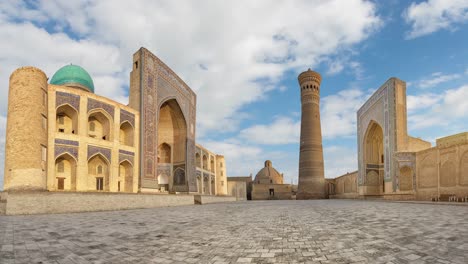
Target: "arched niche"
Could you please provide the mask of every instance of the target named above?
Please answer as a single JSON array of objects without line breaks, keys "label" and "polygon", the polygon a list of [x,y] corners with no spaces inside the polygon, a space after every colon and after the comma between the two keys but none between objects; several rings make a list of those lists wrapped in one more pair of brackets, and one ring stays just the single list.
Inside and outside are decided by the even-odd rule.
[{"label": "arched niche", "polygon": [[384,165],[384,160],[383,156],[384,154],[383,149],[384,151],[383,144],[383,131],[380,125],[375,122],[371,122],[366,133],[364,140],[364,157],[366,165]]},{"label": "arched niche", "polygon": [[171,163],[171,148],[168,143],[163,143],[159,145],[158,150],[158,163]]},{"label": "arched niche", "polygon": [[131,163],[127,160],[123,160],[119,165],[119,183],[120,191],[129,192],[133,192],[133,167]]},{"label": "arched niche", "polygon": [[104,111],[100,110],[95,110],[88,115],[88,136],[94,138],[104,140],[112,141],[112,133],[111,124],[112,124],[110,116]]},{"label": "arched niche", "polygon": [[181,168],[178,168],[174,170],[174,185],[185,185],[186,181],[186,179],[185,170]]},{"label": "arched niche", "polygon": [[88,161],[88,190],[105,191],[109,191],[109,180],[110,168],[109,163],[105,157],[99,153],[91,157]]},{"label": "arched niche", "polygon": [[443,187],[455,187],[457,183],[456,167],[454,162],[449,160],[445,162],[444,162],[440,168],[440,186]]},{"label": "arched niche", "polygon": [[[187,157],[187,130],[186,121],[182,111],[176,99],[170,99],[161,104],[159,111],[158,126],[158,142],[166,143],[170,148],[171,153],[169,162],[172,174],[172,183],[169,187],[173,188],[173,186],[182,185],[186,186],[187,182],[185,178],[185,168]],[[176,190],[183,190],[183,188],[181,187]]]},{"label": "arched niche", "polygon": [[403,166],[405,167],[400,168],[399,179],[399,187],[401,191],[408,191],[413,190],[413,169],[407,166]]},{"label": "arched niche", "polygon": [[380,184],[380,177],[378,173],[374,170],[370,171],[366,174],[366,185],[371,186],[379,186]]},{"label": "arched niche", "polygon": [[431,153],[427,154],[427,156],[423,158],[421,162],[418,166],[418,171],[417,178],[418,188],[432,188],[437,187],[438,184],[437,179],[438,181],[437,169],[438,171],[436,151]]},{"label": "arched niche", "polygon": [[72,155],[65,153],[58,157],[55,161],[55,172],[56,182],[55,182],[57,190],[63,190],[76,191],[76,161]]},{"label": "arched niche", "polygon": [[384,192],[384,172],[385,168],[384,161],[384,141],[383,130],[381,126],[375,121],[370,121],[367,130],[365,134],[363,143],[365,171],[367,171],[366,176],[366,186],[380,186],[379,190],[374,189],[373,194]]},{"label": "arched niche", "polygon": [[466,151],[462,156],[460,160],[460,181],[459,179],[460,185],[467,186],[468,184],[468,151]]},{"label": "arched niche", "polygon": [[134,128],[127,120],[120,125],[119,140],[121,145],[132,146],[134,145]]},{"label": "arched niche", "polygon": [[78,114],[77,110],[68,104],[64,104],[64,105],[59,106],[56,111],[56,131],[60,133],[71,134],[78,134]]}]

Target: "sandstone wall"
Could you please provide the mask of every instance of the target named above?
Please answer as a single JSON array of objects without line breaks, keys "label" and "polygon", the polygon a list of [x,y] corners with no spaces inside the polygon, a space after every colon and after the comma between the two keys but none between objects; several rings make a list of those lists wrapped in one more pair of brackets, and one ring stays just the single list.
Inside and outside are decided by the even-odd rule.
[{"label": "sandstone wall", "polygon": [[232,196],[220,196],[202,195],[196,195],[194,196],[195,204],[207,204],[214,203],[229,202],[233,202],[237,201],[236,197]]},{"label": "sandstone wall", "polygon": [[408,146],[407,150],[410,151],[415,152],[431,148],[431,143],[427,141],[421,140],[423,139],[416,138],[409,136],[408,139]]},{"label": "sandstone wall", "polygon": [[228,183],[227,189],[227,194],[235,197],[239,201],[247,200],[247,183],[244,181],[233,181],[229,180]]},{"label": "sandstone wall", "polygon": [[[292,186],[288,184],[253,184],[252,187],[252,200],[271,200],[269,199],[287,200],[292,199]],[[270,195],[270,189],[274,189],[274,195]]]},{"label": "sandstone wall", "polygon": [[66,213],[117,210],[149,208],[173,206],[190,205],[194,204],[194,195],[171,195],[116,193],[87,193],[41,192],[33,192],[29,193],[13,192],[8,194],[6,206],[6,215],[33,214]]},{"label": "sandstone wall", "polygon": [[329,179],[328,182],[329,186],[328,187],[329,198],[334,199],[355,199],[359,197],[358,192],[357,179],[358,181],[358,171],[345,174],[334,179]]},{"label": "sandstone wall", "polygon": [[[417,168],[416,177],[416,199],[421,200],[430,200],[436,197],[454,195],[458,197],[468,197],[468,142],[464,141],[458,142],[454,141],[454,145],[446,144],[422,151],[416,153],[416,164]],[[450,140],[454,140],[452,137]]]}]

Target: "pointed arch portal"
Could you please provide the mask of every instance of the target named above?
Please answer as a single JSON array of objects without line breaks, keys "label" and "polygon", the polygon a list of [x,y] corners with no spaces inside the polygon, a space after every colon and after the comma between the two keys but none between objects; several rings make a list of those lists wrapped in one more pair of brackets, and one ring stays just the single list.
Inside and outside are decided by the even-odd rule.
[{"label": "pointed arch portal", "polygon": [[[161,162],[158,163],[158,171],[162,172],[167,171],[169,176],[169,191],[188,191],[187,182],[185,173],[186,169],[187,149],[187,129],[186,120],[180,107],[176,99],[170,99],[163,103],[160,107],[158,123],[158,142],[159,158]],[[162,180],[161,184],[166,181],[166,177],[162,177],[157,180]],[[162,175],[165,173],[158,173],[158,175]]]}]

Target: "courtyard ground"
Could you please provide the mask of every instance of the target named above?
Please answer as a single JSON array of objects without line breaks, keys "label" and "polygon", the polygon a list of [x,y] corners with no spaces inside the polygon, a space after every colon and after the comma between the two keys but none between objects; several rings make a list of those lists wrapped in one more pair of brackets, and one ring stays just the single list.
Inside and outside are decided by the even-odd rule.
[{"label": "courtyard ground", "polygon": [[199,206],[187,206],[121,211],[29,216],[0,216],[0,263],[240,263],[468,263],[468,206],[435,205],[370,201],[334,200],[315,201],[263,201],[215,204]]}]

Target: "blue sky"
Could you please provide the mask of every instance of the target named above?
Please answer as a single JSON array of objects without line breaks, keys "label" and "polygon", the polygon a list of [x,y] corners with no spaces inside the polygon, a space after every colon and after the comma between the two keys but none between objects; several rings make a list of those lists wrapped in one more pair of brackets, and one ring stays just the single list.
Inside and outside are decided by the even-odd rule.
[{"label": "blue sky", "polygon": [[9,74],[18,67],[30,65],[43,69],[49,77],[61,66],[71,63],[79,65],[88,70],[94,80],[97,94],[109,97],[124,104],[128,103],[128,88],[132,54],[142,46],[148,48],[174,70],[198,95],[197,118],[197,142],[226,157],[228,176],[256,174],[266,159],[270,159],[278,170],[285,173],[286,182],[297,182],[300,117],[300,102],[297,75],[309,67],[322,74],[321,97],[321,115],[326,177],[333,177],[357,169],[356,136],[356,111],[374,91],[390,77],[397,77],[407,82],[409,134],[434,142],[437,137],[468,131],[468,0],[384,1],[339,0],[333,1],[134,1],[28,1],[7,1],[0,2],[0,88],[0,143],[0,174],[3,174],[4,144]]}]

